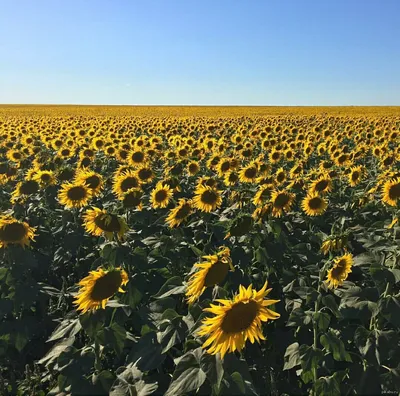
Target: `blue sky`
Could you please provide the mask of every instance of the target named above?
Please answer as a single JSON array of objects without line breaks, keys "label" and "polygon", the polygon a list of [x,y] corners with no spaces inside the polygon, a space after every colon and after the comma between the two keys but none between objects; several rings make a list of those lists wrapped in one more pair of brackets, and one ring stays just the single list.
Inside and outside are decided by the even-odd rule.
[{"label": "blue sky", "polygon": [[253,105],[400,105],[400,0],[164,0],[46,0],[0,0],[0,103],[90,104]]}]

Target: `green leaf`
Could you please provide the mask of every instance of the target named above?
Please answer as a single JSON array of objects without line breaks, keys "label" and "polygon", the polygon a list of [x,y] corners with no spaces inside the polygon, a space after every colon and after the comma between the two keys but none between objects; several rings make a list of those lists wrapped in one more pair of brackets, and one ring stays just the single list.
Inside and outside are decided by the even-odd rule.
[{"label": "green leaf", "polygon": [[312,321],[311,311],[304,312],[304,311],[301,307],[293,309],[293,310],[290,315],[287,324],[287,326],[298,326],[307,325],[311,323]]},{"label": "green leaf", "polygon": [[115,322],[110,326],[105,328],[98,333],[98,339],[102,345],[113,348],[117,354],[121,354],[123,350],[125,342],[127,336],[126,331],[122,326]]},{"label": "green leaf", "polygon": [[340,361],[344,361],[353,362],[349,354],[345,349],[344,343],[334,334],[331,332],[327,332],[329,333],[322,334],[320,338],[320,342],[327,351],[332,353],[335,360]]},{"label": "green leaf", "polygon": [[179,361],[176,367],[169,387],[164,396],[168,396],[183,395],[195,390],[199,389],[206,379],[206,374],[200,366],[200,358],[203,352],[201,348],[195,349],[197,350],[187,352]]},{"label": "green leaf", "polygon": [[142,336],[137,344],[133,346],[132,350],[128,356],[127,361],[132,363],[136,365],[141,371],[149,371],[155,369],[161,365],[165,359],[166,355],[162,353],[162,346],[158,343],[156,335],[154,332],[149,332]]},{"label": "green leaf", "polygon": [[156,295],[154,295],[154,298],[158,298],[160,299],[171,296],[171,295],[180,294],[184,293],[185,289],[185,287],[182,282],[182,279],[178,276],[174,276],[176,277],[169,278],[160,289]]},{"label": "green leaf", "polygon": [[231,374],[231,377],[232,379],[239,389],[241,393],[241,394],[245,394],[246,392],[244,380],[239,372],[235,372]]},{"label": "green leaf", "polygon": [[313,316],[315,321],[317,325],[319,330],[326,330],[328,327],[330,322],[330,318],[329,314],[322,312],[315,312]]},{"label": "green leaf", "polygon": [[322,304],[331,310],[332,313],[338,318],[340,318],[341,317],[341,313],[339,312],[339,308],[335,300],[334,296],[333,296],[329,294],[323,297],[322,298]]},{"label": "green leaf", "polygon": [[63,338],[67,337],[68,338],[76,335],[82,328],[80,321],[79,323],[79,318],[75,318],[77,319],[66,319],[61,322],[59,326],[55,329],[50,337],[47,341],[48,342],[54,341]]},{"label": "green leaf", "polygon": [[319,377],[315,384],[315,394],[322,396],[336,396],[341,394],[340,384],[341,384],[346,374],[346,373],[342,371],[340,372],[335,372],[332,376],[326,377]]},{"label": "green leaf", "polygon": [[312,346],[305,345],[301,345],[299,348],[299,352],[301,364],[303,371],[311,371],[315,368],[317,368],[319,363],[321,360],[323,356],[323,351],[317,348],[313,348]]},{"label": "green leaf", "polygon": [[400,300],[399,296],[388,296],[385,298],[380,300],[378,305],[380,310],[380,312],[387,321],[392,324],[398,328],[400,327]]},{"label": "green leaf", "polygon": [[218,389],[220,388],[224,373],[223,364],[219,354],[215,355],[212,355],[205,353],[201,356],[200,365],[201,369],[205,372],[209,382],[213,385]]},{"label": "green leaf", "polygon": [[[170,349],[176,344],[184,341],[186,333],[188,329],[185,323],[182,319],[174,310],[168,310],[170,313],[166,311],[163,315],[163,317],[169,315],[170,317],[162,320],[159,324],[159,328],[160,330],[157,334],[157,339],[162,347],[162,353],[166,353]],[[178,316],[175,317],[171,317],[172,311]]]},{"label": "green leaf", "polygon": [[15,346],[18,351],[21,352],[28,342],[29,340],[28,336],[26,334],[18,332],[15,336]]},{"label": "green leaf", "polygon": [[299,343],[295,342],[287,347],[284,357],[284,366],[283,370],[288,370],[301,364],[301,361],[299,353]]},{"label": "green leaf", "polygon": [[47,366],[50,364],[59,357],[59,355],[73,345],[74,341],[75,341],[75,337],[71,337],[61,341],[52,347],[48,353],[41,359],[37,362],[40,364],[44,364]]},{"label": "green leaf", "polygon": [[379,354],[377,351],[375,334],[361,326],[359,326],[355,332],[354,338],[355,344],[358,348],[362,356],[372,365],[378,365]]}]

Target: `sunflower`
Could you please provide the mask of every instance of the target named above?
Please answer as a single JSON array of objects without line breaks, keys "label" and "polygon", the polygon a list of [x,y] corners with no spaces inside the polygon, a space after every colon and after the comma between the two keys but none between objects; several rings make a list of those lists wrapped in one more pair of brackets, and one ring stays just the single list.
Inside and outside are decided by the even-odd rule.
[{"label": "sunflower", "polygon": [[362,175],[362,166],[358,166],[356,167],[352,167],[348,176],[349,184],[353,187],[360,183]]},{"label": "sunflower", "polygon": [[35,180],[24,180],[26,181],[19,182],[16,186],[12,194],[11,198],[11,202],[15,202],[20,198],[25,199],[32,195],[37,193],[38,192],[40,187],[38,182]]},{"label": "sunflower", "polygon": [[382,201],[387,204],[391,206],[397,206],[397,204],[400,198],[400,177],[396,177],[398,178],[388,180],[384,183],[383,188]]},{"label": "sunflower", "polygon": [[56,184],[56,178],[53,171],[47,170],[37,170],[33,176],[32,179],[36,181],[40,184],[41,187],[45,187]]},{"label": "sunflower", "polygon": [[73,208],[73,207],[77,208],[85,206],[89,203],[88,202],[92,196],[91,190],[83,183],[65,183],[61,185],[61,189],[59,192],[58,197],[61,204],[68,208]]},{"label": "sunflower", "polygon": [[141,189],[137,188],[133,188],[128,190],[119,197],[119,198],[122,202],[123,207],[126,208],[136,208],[140,210],[142,209],[142,201],[141,201],[143,193]]},{"label": "sunflower", "polygon": [[295,194],[280,190],[274,190],[271,194],[272,214],[272,215],[276,217],[280,217],[281,216],[283,212],[285,212],[289,211],[294,202],[295,198]]},{"label": "sunflower", "polygon": [[133,188],[137,188],[140,187],[140,182],[138,178],[134,172],[129,170],[125,170],[120,173],[121,174],[115,175],[113,186],[113,192],[119,197],[121,196],[129,190]]},{"label": "sunflower", "polygon": [[173,195],[173,191],[170,187],[169,185],[159,182],[153,190],[152,189],[150,201],[154,209],[159,208],[165,208],[168,206],[169,202]]},{"label": "sunflower", "polygon": [[186,292],[186,296],[189,304],[193,304],[201,295],[207,287],[212,287],[224,281],[229,270],[234,270],[230,256],[230,252],[229,248],[221,247],[220,251],[213,255],[203,256],[204,261],[193,266],[200,270],[198,270],[192,274],[188,282]]},{"label": "sunflower", "polygon": [[249,339],[251,343],[258,342],[265,339],[262,333],[262,322],[278,319],[281,315],[267,308],[280,300],[268,300],[264,299],[272,289],[267,289],[267,281],[264,285],[258,292],[250,285],[247,289],[241,285],[239,287],[239,293],[231,300],[220,299],[216,300],[220,305],[211,304],[210,308],[205,309],[203,311],[213,313],[213,317],[205,318],[197,335],[208,337],[202,346],[208,353],[213,354],[220,353],[222,360],[226,353],[234,352],[235,350],[240,351],[244,348],[246,341]]},{"label": "sunflower", "polygon": [[84,183],[92,192],[92,196],[96,196],[100,193],[103,186],[103,179],[101,175],[93,171],[89,170],[80,170],[76,176],[75,181],[77,183]]},{"label": "sunflower", "polygon": [[30,227],[28,223],[19,221],[9,215],[0,216],[0,248],[4,248],[11,244],[16,244],[22,246],[22,247],[29,246],[31,239],[33,242],[35,235],[35,227]]},{"label": "sunflower", "polygon": [[323,174],[317,179],[313,181],[310,187],[310,192],[324,194],[330,192],[332,189],[332,182],[331,178],[327,175]]},{"label": "sunflower", "polygon": [[127,157],[130,164],[134,167],[139,167],[146,163],[147,161],[147,157],[146,152],[140,149],[133,149],[128,155]]},{"label": "sunflower", "polygon": [[85,313],[88,311],[93,311],[100,308],[104,309],[109,299],[117,292],[125,293],[125,291],[120,287],[128,284],[128,275],[124,270],[119,267],[108,270],[103,270],[101,267],[94,271],[90,271],[88,276],[82,279],[79,283],[80,289],[73,304],[78,305],[77,309]]},{"label": "sunflower", "polygon": [[327,277],[326,281],[325,281],[329,288],[336,288],[344,282],[347,278],[349,273],[352,272],[351,268],[353,264],[352,254],[348,253],[342,256],[335,259],[333,267],[329,271],[328,269]]},{"label": "sunflower", "polygon": [[274,189],[274,188],[273,184],[264,184],[259,186],[258,190],[254,197],[253,202],[254,206],[261,206],[265,205],[266,202],[269,201],[271,193]]},{"label": "sunflower", "polygon": [[254,182],[257,178],[259,176],[258,171],[258,166],[254,161],[241,169],[239,173],[239,179],[241,182],[250,183]]},{"label": "sunflower", "polygon": [[321,215],[326,211],[327,205],[327,200],[320,196],[316,193],[309,193],[303,200],[301,205],[303,210],[307,215],[312,216],[316,216]]},{"label": "sunflower", "polygon": [[275,174],[275,178],[276,184],[280,185],[284,183],[286,179],[286,173],[285,171],[282,167],[278,169]]},{"label": "sunflower", "polygon": [[149,167],[147,166],[143,166],[137,170],[136,174],[142,184],[149,183],[152,179],[153,181],[154,175],[153,170]]},{"label": "sunflower", "polygon": [[348,240],[348,235],[344,234],[345,235],[334,236],[330,236],[324,240],[321,246],[321,252],[326,256],[329,252],[342,249],[342,247],[345,251],[347,248],[346,248]]},{"label": "sunflower", "polygon": [[187,171],[190,176],[194,176],[195,175],[200,171],[200,167],[198,162],[196,161],[191,161],[187,166]]},{"label": "sunflower", "polygon": [[111,214],[104,210],[95,207],[92,209],[88,209],[83,217],[84,221],[84,227],[87,233],[96,236],[103,236],[109,240],[112,240],[115,234],[118,236],[118,239],[122,239],[128,230],[128,226],[123,218],[114,214]]},{"label": "sunflower", "polygon": [[175,208],[171,209],[166,220],[166,222],[171,228],[179,226],[192,212],[192,204],[190,200],[180,199],[177,206]]},{"label": "sunflower", "polygon": [[215,210],[222,205],[222,201],[221,192],[215,188],[208,186],[204,185],[200,185],[196,190],[195,195],[193,199],[194,206],[198,209],[204,212],[211,212]]},{"label": "sunflower", "polygon": [[239,180],[239,175],[234,171],[229,171],[225,174],[224,181],[225,185],[230,186],[232,186],[236,184]]}]

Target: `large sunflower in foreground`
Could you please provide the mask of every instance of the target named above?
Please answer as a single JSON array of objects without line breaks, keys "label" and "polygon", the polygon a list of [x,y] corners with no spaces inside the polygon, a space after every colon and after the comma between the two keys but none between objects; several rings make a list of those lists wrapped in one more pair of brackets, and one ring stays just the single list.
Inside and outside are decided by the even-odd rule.
[{"label": "large sunflower in foreground", "polygon": [[204,261],[194,265],[194,267],[200,269],[192,274],[188,282],[186,292],[186,296],[189,304],[194,303],[199,298],[206,288],[214,286],[223,282],[229,270],[233,270],[232,261],[230,257],[230,249],[223,247],[217,254],[213,255],[203,256]]},{"label": "large sunflower in foreground", "polygon": [[314,193],[324,194],[330,192],[332,189],[332,179],[326,174],[322,174],[319,178],[312,182],[310,188],[310,192],[316,192]]},{"label": "large sunflower in foreground", "polygon": [[61,189],[59,192],[58,197],[61,204],[68,208],[73,208],[73,207],[77,208],[85,206],[89,203],[88,202],[92,196],[91,190],[83,183],[65,183],[61,185]]},{"label": "large sunflower in foreground", "polygon": [[222,205],[222,201],[221,192],[215,188],[208,186],[205,185],[197,187],[195,196],[193,197],[194,206],[198,209],[204,212],[211,212],[215,210]]},{"label": "large sunflower in foreground", "polygon": [[124,219],[121,217],[114,214],[111,214],[104,210],[95,207],[92,209],[88,209],[84,217],[84,226],[86,231],[90,234],[96,236],[105,236],[108,240],[112,240],[115,234],[117,235],[119,239],[123,238],[127,231],[128,227]]},{"label": "large sunflower in foreground", "polygon": [[333,267],[329,270],[328,270],[326,282],[329,288],[336,288],[344,282],[347,278],[349,273],[352,272],[351,268],[353,264],[352,254],[348,253],[344,255],[335,259]]},{"label": "large sunflower in foreground", "polygon": [[92,192],[92,196],[97,196],[100,192],[103,186],[103,179],[101,175],[93,171],[89,170],[82,170],[76,175],[75,182],[80,183],[84,183]]},{"label": "large sunflower in foreground", "polygon": [[235,350],[240,351],[244,348],[246,341],[250,340],[251,343],[258,342],[265,339],[262,333],[262,322],[279,318],[279,314],[267,308],[269,306],[279,302],[279,300],[268,300],[264,299],[272,289],[267,289],[267,281],[264,285],[258,292],[250,285],[247,289],[240,285],[238,294],[231,300],[220,299],[216,300],[220,305],[211,304],[211,307],[203,310],[211,313],[215,316],[207,318],[202,321],[202,326],[198,332],[198,335],[208,337],[202,346],[208,353],[213,354],[220,353],[222,359],[226,353],[234,352]]},{"label": "large sunflower in foreground", "polygon": [[400,177],[398,178],[392,179],[385,182],[383,186],[383,190],[382,201],[387,204],[391,206],[397,206],[397,204],[400,198]]},{"label": "large sunflower in foreground", "polygon": [[175,208],[171,209],[166,219],[166,222],[171,228],[179,226],[192,212],[192,205],[190,200],[182,199],[180,199],[177,206]]},{"label": "large sunflower in foreground", "polygon": [[124,193],[133,188],[139,188],[140,186],[140,181],[135,172],[129,170],[125,170],[114,176],[113,191],[118,197],[121,197]]},{"label": "large sunflower in foreground", "polygon": [[325,212],[328,205],[327,201],[325,198],[321,197],[316,193],[309,193],[303,200],[301,205],[303,210],[307,215],[312,216],[317,216],[321,215]]},{"label": "large sunflower in foreground", "polygon": [[284,212],[288,212],[292,206],[294,202],[295,198],[295,194],[284,191],[276,190],[271,193],[271,201],[272,215],[275,217],[280,217],[283,213]]},{"label": "large sunflower in foreground", "polygon": [[0,248],[4,248],[11,244],[16,244],[22,246],[22,247],[29,246],[31,240],[34,240],[35,232],[34,234],[35,228],[34,227],[30,227],[28,223],[19,221],[11,216],[8,215],[0,217]]},{"label": "large sunflower in foreground", "polygon": [[80,289],[74,303],[79,307],[76,308],[84,313],[95,310],[99,308],[105,308],[107,301],[117,292],[126,292],[120,287],[128,284],[128,275],[124,270],[118,267],[108,270],[103,270],[101,267],[94,271],[90,271],[88,276],[82,279],[79,283]]}]

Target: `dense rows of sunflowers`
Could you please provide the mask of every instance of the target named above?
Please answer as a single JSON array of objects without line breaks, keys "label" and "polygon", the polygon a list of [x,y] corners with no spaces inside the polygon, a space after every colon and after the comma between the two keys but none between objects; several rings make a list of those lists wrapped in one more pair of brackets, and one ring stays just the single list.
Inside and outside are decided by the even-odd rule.
[{"label": "dense rows of sunflowers", "polygon": [[42,117],[5,114],[0,118],[0,312],[0,394],[70,395],[230,394],[378,394],[398,390],[400,386],[400,268],[399,227],[398,222],[400,195],[400,118],[395,116],[348,116],[308,115],[217,117],[56,116]]}]

